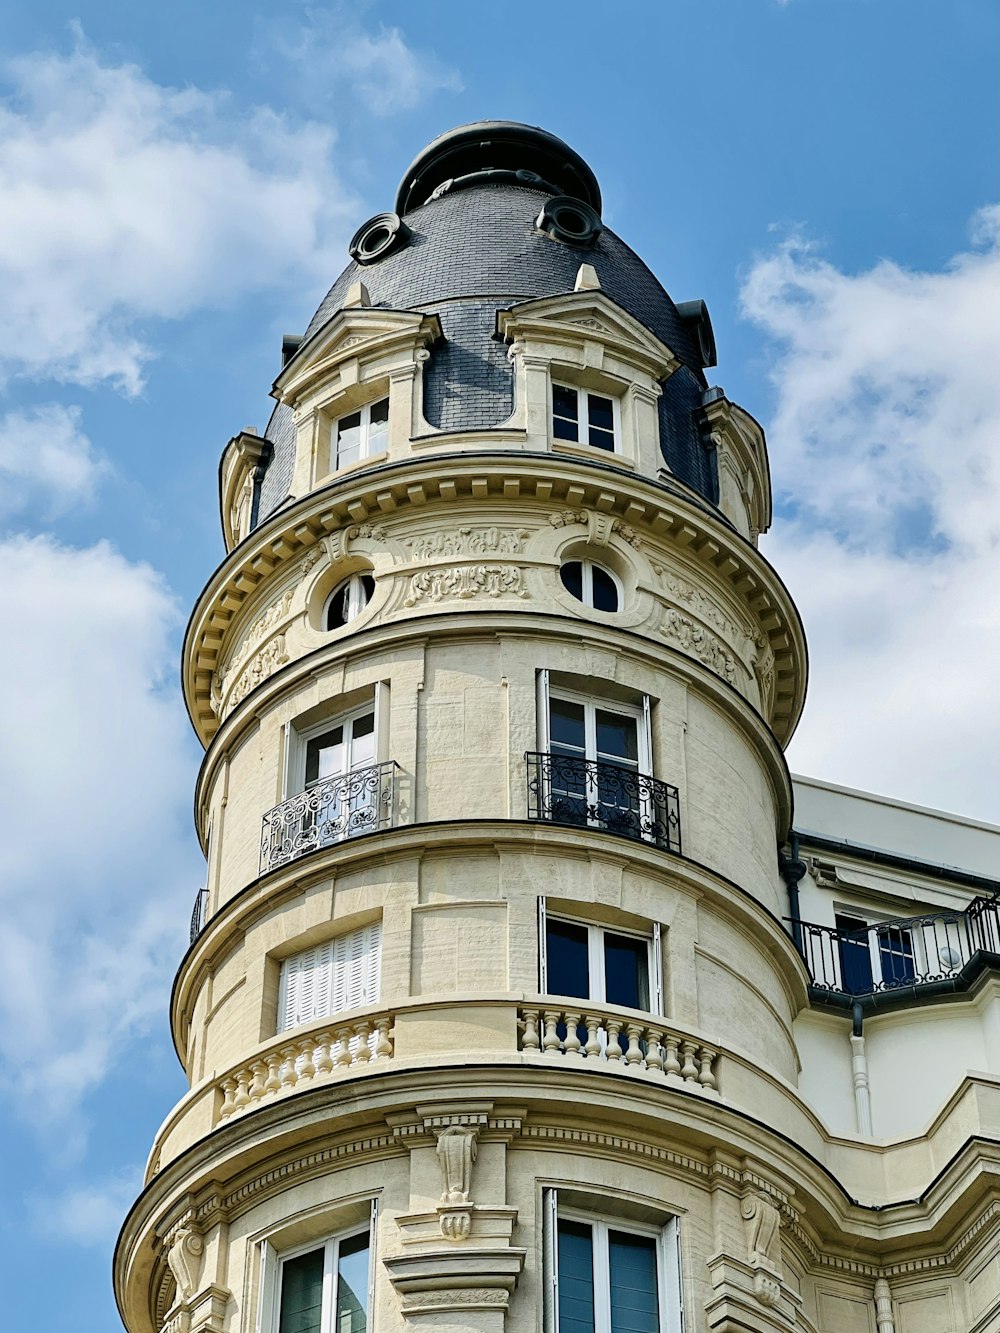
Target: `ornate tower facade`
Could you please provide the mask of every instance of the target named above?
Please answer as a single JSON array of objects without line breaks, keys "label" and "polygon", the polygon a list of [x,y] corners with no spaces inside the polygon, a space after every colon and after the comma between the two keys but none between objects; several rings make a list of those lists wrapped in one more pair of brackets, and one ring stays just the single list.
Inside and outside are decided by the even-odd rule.
[{"label": "ornate tower facade", "polygon": [[[803,704],[806,647],[792,600],[755,545],[770,519],[769,470],[760,426],[706,379],[715,345],[703,302],[675,303],[638,257],[602,223],[599,185],[587,164],[558,138],[524,125],[488,121],[442,135],[411,164],[394,207],[357,231],[351,259],[301,338],[286,338],[267,432],[234,437],[219,468],[226,556],[199,598],[184,644],[183,686],[205,752],[194,803],[208,870],[170,1002],[174,1042],[192,1086],[158,1131],[143,1192],[122,1229],[115,1283],[129,1333],[352,1333],[401,1329],[654,1331],[824,1329],[817,1273],[822,1258],[911,1243],[854,1200],[870,1192],[865,1155],[831,1136],[797,1089],[796,1015],[808,1006],[806,970],[782,919],[789,910],[776,856],[791,824],[791,786],[782,751]],[[832,1266],[823,1279],[877,1317],[875,1279]]]}]

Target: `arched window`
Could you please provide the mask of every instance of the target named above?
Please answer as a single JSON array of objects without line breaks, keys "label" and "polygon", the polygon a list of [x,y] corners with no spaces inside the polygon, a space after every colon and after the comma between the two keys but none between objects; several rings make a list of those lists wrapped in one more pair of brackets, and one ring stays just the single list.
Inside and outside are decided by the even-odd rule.
[{"label": "arched window", "polygon": [[327,600],[324,616],[325,629],[333,630],[343,627],[355,618],[369,602],[374,593],[375,585],[374,578],[368,574],[354,574],[338,585]]},{"label": "arched window", "polygon": [[576,598],[588,607],[607,612],[616,612],[621,609],[622,591],[620,582],[614,574],[589,559],[565,562],[560,569],[560,577],[565,588]]}]

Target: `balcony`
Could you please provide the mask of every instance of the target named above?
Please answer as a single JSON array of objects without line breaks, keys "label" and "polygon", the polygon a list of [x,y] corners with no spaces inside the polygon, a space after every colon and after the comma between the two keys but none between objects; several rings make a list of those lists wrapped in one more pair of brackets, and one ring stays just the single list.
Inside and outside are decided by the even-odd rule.
[{"label": "balcony", "polygon": [[190,925],[189,942],[193,944],[200,934],[206,922],[208,892],[207,888],[200,888],[197,892],[190,919]]},{"label": "balcony", "polygon": [[392,760],[321,780],[270,810],[263,817],[259,872],[264,873],[318,849],[330,846],[351,837],[392,827],[395,821],[397,764]]},{"label": "balcony", "polygon": [[806,922],[798,923],[800,950],[808,970],[814,999],[836,1003],[839,998],[858,999],[883,995],[901,999],[933,990],[964,990],[983,966],[1000,965],[1000,895],[974,899],[965,911],[931,913],[904,919],[892,919],[851,930]]},{"label": "balcony", "polygon": [[647,842],[678,855],[681,851],[679,795],[676,787],[618,764],[543,752],[525,752],[528,819],[597,829],[634,840]]}]

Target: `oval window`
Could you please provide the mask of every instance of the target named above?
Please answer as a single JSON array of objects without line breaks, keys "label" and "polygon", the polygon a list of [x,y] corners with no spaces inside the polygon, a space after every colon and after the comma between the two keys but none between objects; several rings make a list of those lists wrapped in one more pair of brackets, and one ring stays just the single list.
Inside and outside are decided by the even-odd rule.
[{"label": "oval window", "polygon": [[355,618],[369,602],[374,593],[375,587],[374,578],[368,574],[354,574],[337,586],[327,601],[325,615],[325,627],[328,631],[343,627]]},{"label": "oval window", "polygon": [[615,575],[591,560],[565,562],[560,569],[561,580],[568,592],[588,607],[607,612],[618,612],[621,604],[621,584]]}]

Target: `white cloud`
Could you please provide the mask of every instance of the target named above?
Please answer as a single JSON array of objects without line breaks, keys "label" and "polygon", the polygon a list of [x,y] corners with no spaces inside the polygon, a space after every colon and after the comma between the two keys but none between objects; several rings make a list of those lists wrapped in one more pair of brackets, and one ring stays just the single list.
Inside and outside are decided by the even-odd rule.
[{"label": "white cloud", "polygon": [[60,1142],[72,1149],[71,1116],[123,1051],[124,1043],[162,1020],[163,995],[184,943],[184,920],[198,884],[200,861],[190,828],[189,802],[194,758],[172,676],[178,613],[172,596],[153,569],[131,564],[104,542],[82,551],[61,546],[44,537],[0,541],[0,616],[12,649],[0,657],[0,806],[6,815],[0,900],[0,1062],[5,1086],[15,1087],[38,1123],[62,1125]]},{"label": "white cloud", "polygon": [[777,522],[765,550],[788,583],[804,617],[811,648],[810,699],[789,757],[794,767],[815,776],[989,819],[997,819],[1000,771],[996,761],[998,707],[990,679],[1000,648],[1000,617],[996,592],[1000,525],[1000,410],[994,382],[1000,349],[1000,257],[994,208],[976,218],[971,245],[939,272],[911,272],[885,260],[862,274],[844,274],[797,238],[755,263],[742,289],[744,313],[771,335],[777,406],[769,431],[772,468],[788,517]]},{"label": "white cloud", "polygon": [[117,1235],[123,1217],[139,1192],[142,1184],[141,1171],[116,1174],[104,1181],[68,1187],[55,1194],[34,1196],[28,1202],[33,1231],[45,1240],[69,1243],[88,1248],[109,1248]]},{"label": "white cloud", "polygon": [[345,5],[310,13],[307,23],[290,34],[284,24],[269,30],[268,51],[276,51],[294,66],[298,91],[312,102],[324,100],[344,106],[359,101],[369,113],[382,119],[412,110],[438,92],[462,92],[463,84],[460,75],[429,51],[419,51],[409,45],[399,28],[381,25],[375,33],[362,29]]},{"label": "white cloud", "polygon": [[144,337],[148,320],[176,318],[306,274],[327,279],[340,268],[353,203],[332,167],[332,131],[310,123],[293,126],[266,108],[245,112],[221,94],[159,86],[133,65],[110,66],[82,43],[70,55],[36,54],[6,63],[8,97],[0,102],[0,323],[0,377],[27,375],[89,385],[109,381],[130,394],[138,391],[150,349]]},{"label": "white cloud", "polygon": [[47,404],[36,408],[11,411],[0,422],[0,519],[38,503],[49,518],[62,514],[75,505],[92,501],[100,476],[110,470],[107,462],[96,453],[90,441],[80,428],[81,413],[78,408]]}]

